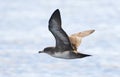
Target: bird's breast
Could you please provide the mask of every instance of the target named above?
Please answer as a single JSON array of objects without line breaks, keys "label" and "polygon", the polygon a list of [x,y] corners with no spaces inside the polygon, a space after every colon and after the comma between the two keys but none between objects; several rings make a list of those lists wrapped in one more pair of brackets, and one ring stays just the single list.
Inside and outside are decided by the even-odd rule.
[{"label": "bird's breast", "polygon": [[69,58],[69,55],[70,51],[66,51],[62,52],[55,52],[52,56],[54,57],[67,59]]}]

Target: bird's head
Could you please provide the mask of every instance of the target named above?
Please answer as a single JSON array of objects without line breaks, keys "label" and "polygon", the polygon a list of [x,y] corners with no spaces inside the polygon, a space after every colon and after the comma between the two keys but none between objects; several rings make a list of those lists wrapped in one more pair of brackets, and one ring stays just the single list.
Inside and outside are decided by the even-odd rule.
[{"label": "bird's head", "polygon": [[39,53],[48,53],[53,50],[53,47],[48,47],[44,48],[41,52],[40,50]]}]

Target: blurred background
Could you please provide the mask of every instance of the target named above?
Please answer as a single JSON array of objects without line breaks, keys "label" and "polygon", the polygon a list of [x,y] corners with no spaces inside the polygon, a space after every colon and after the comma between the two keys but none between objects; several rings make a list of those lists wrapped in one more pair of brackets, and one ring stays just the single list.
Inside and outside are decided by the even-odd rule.
[{"label": "blurred background", "polygon": [[[120,1],[118,0],[0,0],[0,77],[119,77],[120,75],[120,52],[119,50],[120,42]],[[38,50],[43,50],[43,48],[49,46],[53,46],[55,45],[55,41],[53,35],[49,32],[48,27],[48,21],[51,15],[56,9],[59,9],[61,13],[62,21],[62,26],[64,29],[68,34],[68,35],[79,32],[87,30],[93,29],[97,30],[94,33],[89,36],[84,38],[81,45],[78,50],[82,53],[90,54],[94,56],[81,59],[67,60],[62,59],[54,58],[46,54],[38,54]]]}]

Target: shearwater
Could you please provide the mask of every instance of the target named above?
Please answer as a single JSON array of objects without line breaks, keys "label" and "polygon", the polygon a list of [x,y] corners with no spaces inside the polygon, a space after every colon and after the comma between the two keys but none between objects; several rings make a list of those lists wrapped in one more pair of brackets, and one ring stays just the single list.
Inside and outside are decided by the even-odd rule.
[{"label": "shearwater", "polygon": [[48,25],[49,30],[53,35],[55,38],[56,42],[56,46],[54,47],[48,47],[44,48],[44,49],[43,51],[39,51],[39,53],[46,53],[52,56],[57,58],[68,59],[75,59],[87,57],[92,55],[90,55],[81,53],[77,51],[77,47],[79,46],[81,42],[81,38],[90,34],[94,32],[96,30],[90,30],[81,32],[74,34],[69,37],[66,33],[62,28],[61,23],[61,18],[59,9],[56,9],[52,15],[49,20],[49,27]]}]

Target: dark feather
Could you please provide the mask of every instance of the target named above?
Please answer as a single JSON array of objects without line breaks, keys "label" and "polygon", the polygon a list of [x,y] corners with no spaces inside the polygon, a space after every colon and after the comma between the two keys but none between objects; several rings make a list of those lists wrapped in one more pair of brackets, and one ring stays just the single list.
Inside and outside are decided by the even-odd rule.
[{"label": "dark feather", "polygon": [[59,10],[58,9],[56,10],[55,11],[52,15],[49,21],[49,29],[54,36],[56,40],[56,49],[59,49],[64,51],[67,50],[73,50],[71,43],[68,36],[64,30],[62,29],[61,24],[61,18]]}]

